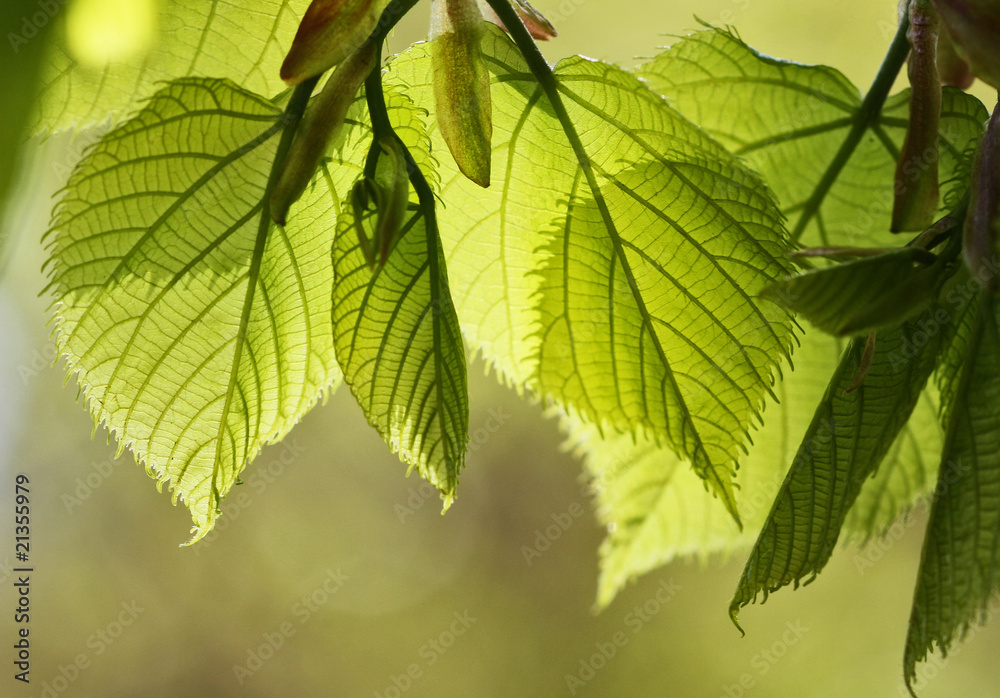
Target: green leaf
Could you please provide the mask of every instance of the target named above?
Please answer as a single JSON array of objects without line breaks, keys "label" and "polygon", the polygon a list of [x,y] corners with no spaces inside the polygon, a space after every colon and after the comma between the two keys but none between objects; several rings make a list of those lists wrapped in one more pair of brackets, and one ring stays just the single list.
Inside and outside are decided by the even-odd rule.
[{"label": "green leaf", "polygon": [[[347,382],[370,423],[401,458],[441,491],[447,506],[454,497],[460,471],[464,465],[468,428],[468,404],[465,354],[457,316],[450,295],[444,257],[435,220],[414,194],[406,221],[384,267],[369,268],[359,243],[355,213],[347,200],[341,206],[334,249],[333,323],[336,351]],[[430,151],[425,133],[419,133],[406,144],[422,153]],[[413,117],[410,132],[416,131],[420,123]]]},{"label": "green leaf", "polygon": [[157,5],[155,43],[145,55],[99,67],[78,63],[67,44],[64,23],[60,23],[51,42],[47,64],[41,87],[42,104],[32,131],[56,132],[74,127],[81,129],[109,118],[116,122],[141,100],[150,97],[162,82],[189,76],[228,78],[249,91],[265,95],[275,95],[285,87],[279,76],[279,68],[307,4],[307,0],[226,0],[220,3],[201,0],[160,0]]},{"label": "green leaf", "polygon": [[875,353],[865,381],[855,390],[848,393],[858,369],[865,340],[855,339],[849,345],[817,410],[745,567],[730,609],[734,621],[739,609],[754,600],[760,591],[766,596],[786,584],[812,581],[830,557],[849,511],[864,483],[877,469],[910,416],[952,330],[952,315],[943,304],[937,303],[920,316],[898,328],[878,333]]},{"label": "green leaf", "polygon": [[[516,309],[519,318],[541,327],[541,342],[512,347],[507,363],[524,379],[530,366],[537,367],[528,385],[576,409],[589,421],[631,432],[643,428],[659,443],[668,443],[711,483],[735,516],[730,480],[736,457],[792,339],[786,314],[756,298],[761,290],[791,270],[785,254],[788,248],[780,217],[765,187],[753,173],[624,70],[579,57],[562,61],[555,70],[560,92],[598,180],[598,192],[589,186],[568,140],[522,58],[510,50],[510,40],[494,28],[482,45],[494,81],[494,148],[504,155],[494,160],[494,172],[505,174],[492,197],[446,180],[445,197],[453,209],[471,210],[474,223],[465,228],[489,237],[488,259],[503,258],[505,235],[519,236],[517,266],[499,272],[514,275],[529,299],[540,289],[536,302],[541,318]],[[494,293],[475,282],[497,267],[483,267],[483,254],[462,254],[455,248],[448,264],[487,301],[475,309],[487,313],[502,305],[504,275]],[[412,88],[420,79],[418,47],[406,64],[394,66],[398,79]],[[525,335],[508,314],[497,313],[496,326],[509,337]],[[504,230],[506,210],[528,211],[516,230]],[[545,264],[539,288],[522,281],[540,261]],[[524,350],[531,348],[538,356],[525,365]],[[459,311],[466,326],[467,304],[459,299]],[[547,242],[540,255],[527,254]],[[524,301],[508,297],[509,307]]]},{"label": "green leaf", "polygon": [[800,314],[821,330],[837,336],[858,335],[897,325],[928,307],[935,299],[939,290],[939,269],[926,266],[928,258],[933,261],[934,257],[925,251],[905,246],[893,251],[802,273],[764,290],[763,295]]},{"label": "green leaf", "polygon": [[1000,395],[1000,333],[996,295],[984,291],[972,305],[974,312],[966,313],[968,334],[957,343],[952,358],[963,357],[960,365],[945,363],[947,373],[946,433],[937,485],[924,545],[904,655],[904,673],[909,686],[916,677],[915,667],[937,646],[944,656],[977,620],[983,622],[990,597],[1000,588],[1000,570],[997,563],[1000,546],[1000,416],[995,408]]},{"label": "green leaf", "polygon": [[[857,89],[840,72],[825,66],[810,66],[779,60],[757,53],[729,31],[710,29],[685,37],[638,70],[654,89],[669,99],[674,106],[747,161],[762,174],[779,199],[794,239],[810,244],[848,244],[860,246],[883,244],[887,241],[893,200],[894,172],[908,121],[909,89],[888,99],[875,123],[839,172],[830,168],[859,111],[861,99]],[[974,145],[988,114],[977,98],[951,88],[944,88],[940,126],[940,171],[945,179],[961,167],[962,152]],[[949,183],[942,179],[942,189],[952,193],[942,198],[942,209],[951,206],[969,184],[963,179]]]},{"label": "green leaf", "polygon": [[[263,200],[283,121],[279,106],[223,80],[182,79],[163,88],[138,115],[105,136],[74,171],[58,209],[51,234],[51,264],[57,346],[80,385],[96,426],[104,423],[119,441],[119,452],[127,448],[190,509],[195,524],[194,541],[211,529],[222,499],[263,445],[278,440],[340,380],[330,329],[332,272],[330,261],[337,191],[354,178],[357,168],[337,167],[329,189],[323,180],[299,202],[288,228],[271,227]],[[361,161],[365,148],[352,128],[338,155],[348,162]]]}]

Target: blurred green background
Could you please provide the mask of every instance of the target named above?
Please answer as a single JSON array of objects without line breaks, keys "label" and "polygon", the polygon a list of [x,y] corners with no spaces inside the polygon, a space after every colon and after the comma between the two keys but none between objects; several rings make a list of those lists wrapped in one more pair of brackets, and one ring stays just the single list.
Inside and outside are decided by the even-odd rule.
[{"label": "blurred green background", "polygon": [[[745,639],[730,624],[726,610],[741,568],[742,555],[707,566],[678,562],[640,579],[599,616],[593,613],[600,531],[582,486],[579,463],[562,450],[557,424],[471,363],[472,431],[499,414],[503,426],[471,452],[456,504],[442,518],[438,501],[388,453],[344,389],[311,413],[283,444],[269,448],[244,475],[245,485],[227,500],[219,530],[191,549],[178,547],[188,536],[189,518],[128,456],[116,461],[102,434],[92,441],[90,419],[51,361],[44,310],[41,239],[55,194],[90,135],[32,143],[1,227],[10,240],[0,295],[0,425],[0,624],[0,696],[169,696],[520,697],[573,695],[566,679],[621,631],[626,641],[574,693],[592,697],[902,696],[901,657],[924,523],[919,519],[871,565],[859,571],[855,549],[842,549],[814,584],[742,611]],[[865,89],[894,28],[895,0],[823,3],[768,0],[679,0],[668,4],[628,0],[539,0],[538,7],[558,25],[560,37],[543,48],[551,59],[576,53],[632,64],[703,21],[736,26],[745,40],[766,54],[837,66]],[[28,473],[32,483],[32,680],[29,687],[13,681],[12,488],[15,472]],[[923,696],[1000,696],[996,659],[1000,626],[979,631],[954,655],[925,667]],[[527,564],[522,552],[555,517],[579,505],[585,512],[540,556]],[[424,34],[425,7],[390,39],[394,51]]]}]

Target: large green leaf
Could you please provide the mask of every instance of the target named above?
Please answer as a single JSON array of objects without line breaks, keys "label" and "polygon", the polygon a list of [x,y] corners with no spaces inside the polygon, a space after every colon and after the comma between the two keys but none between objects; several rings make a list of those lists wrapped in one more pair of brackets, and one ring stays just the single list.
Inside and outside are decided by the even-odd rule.
[{"label": "large green leaf", "polygon": [[974,310],[965,314],[961,324],[967,331],[950,354],[962,362],[955,364],[947,357],[942,371],[948,373],[945,404],[946,434],[940,470],[923,551],[906,644],[904,671],[908,685],[916,678],[916,664],[937,646],[943,654],[978,621],[982,622],[990,599],[1000,588],[1000,417],[996,406],[1000,396],[1000,310],[994,293],[982,292],[971,305]]},{"label": "large green leaf", "polygon": [[[489,313],[490,333],[507,337],[510,344],[527,333],[513,319],[540,326],[540,337],[502,350],[516,374],[540,391],[576,409],[586,420],[629,432],[641,429],[691,460],[697,472],[711,484],[735,516],[730,481],[736,458],[792,338],[784,312],[757,298],[758,292],[788,272],[786,239],[779,215],[763,183],[714,141],[642,85],[633,75],[602,62],[571,58],[554,68],[559,90],[597,178],[597,188],[590,186],[558,121],[522,59],[499,30],[491,30],[482,45],[494,80],[494,163],[503,176],[493,178],[496,192],[484,194],[445,176],[449,215],[458,208],[464,233],[448,260],[458,286],[467,285],[480,299],[473,304],[460,297],[458,305],[465,329]],[[393,67],[393,75],[416,95],[428,78],[426,49],[418,47]],[[540,288],[529,275],[541,260],[544,269]],[[540,317],[523,309],[537,292]],[[484,251],[464,254],[458,250],[470,240]],[[519,292],[512,298],[504,282],[512,278]],[[516,227],[507,227],[507,212],[515,209]],[[503,256],[509,244],[517,248],[517,259]],[[488,273],[496,285],[482,283]]]},{"label": "large green leaf", "polygon": [[866,480],[875,473],[917,404],[920,394],[936,365],[939,354],[952,335],[951,315],[942,303],[936,303],[923,314],[893,330],[878,333],[874,354],[864,382],[852,391],[866,341],[857,338],[850,343],[811,422],[746,566],[730,608],[734,620],[739,609],[754,600],[760,591],[766,595],[788,584],[808,581],[819,573],[832,553],[847,515]]},{"label": "large green leaf", "polygon": [[[776,193],[794,238],[806,244],[884,245],[888,243],[895,168],[908,120],[909,90],[889,98],[876,121],[839,172],[830,168],[862,105],[859,92],[841,73],[829,67],[804,65],[772,58],[756,52],[727,30],[710,29],[684,38],[639,69],[639,74],[684,113],[757,169]],[[963,152],[974,144],[988,115],[977,98],[947,87],[942,97],[940,171],[945,179],[960,166]],[[945,191],[961,189],[968,183],[951,182],[942,187]],[[942,199],[942,208],[954,202],[954,195]]]},{"label": "large green leaf", "polygon": [[228,78],[248,91],[271,96],[283,89],[279,68],[307,4],[304,0],[158,0],[156,14],[154,43],[144,55],[99,67],[78,63],[67,44],[64,22],[59,22],[51,45],[41,89],[43,99],[33,131],[57,131],[72,127],[80,128],[127,114],[138,101],[150,97],[162,82],[189,76]]},{"label": "large green leaf", "polygon": [[[468,428],[468,400],[464,346],[449,289],[443,253],[435,221],[413,192],[411,196],[411,210],[384,267],[369,268],[359,242],[356,217],[348,200],[340,208],[334,252],[333,322],[336,351],[346,380],[369,421],[401,458],[441,491],[447,504],[453,499],[465,456]],[[416,138],[407,138],[407,145],[422,153],[430,152],[425,134],[415,116],[409,125]],[[428,174],[429,162],[421,170]],[[398,124],[396,133],[405,133]]]},{"label": "large green leaf", "polygon": [[[340,378],[330,332],[332,272],[329,254],[333,242],[336,196],[356,175],[357,167],[334,167],[331,180],[321,179],[296,207],[288,228],[272,227],[262,202],[283,122],[279,106],[223,80],[182,79],[163,88],[138,115],[104,137],[73,173],[51,230],[52,282],[57,343],[71,374],[76,374],[96,426],[104,423],[128,449],[192,511],[196,540],[212,527],[222,498],[263,445],[281,438]],[[352,163],[364,159],[363,129],[351,128],[338,145],[337,157]]]}]

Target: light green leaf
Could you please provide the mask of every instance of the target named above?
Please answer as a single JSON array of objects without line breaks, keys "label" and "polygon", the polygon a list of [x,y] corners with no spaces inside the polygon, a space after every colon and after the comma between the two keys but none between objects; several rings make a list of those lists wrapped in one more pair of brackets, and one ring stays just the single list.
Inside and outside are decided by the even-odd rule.
[{"label": "light green leaf", "polygon": [[[889,98],[876,122],[838,173],[830,168],[859,110],[861,99],[857,89],[840,72],[825,66],[810,66],[779,60],[757,53],[729,31],[711,29],[683,38],[640,69],[638,73],[680,110],[753,166],[775,191],[794,237],[806,244],[847,244],[861,246],[887,244],[893,197],[894,171],[907,126],[909,90]],[[961,167],[962,153],[974,144],[988,115],[979,100],[953,88],[945,88],[942,101],[940,167],[943,178]],[[954,204],[967,182],[943,182],[942,190],[953,193],[942,198],[942,209]]]},{"label": "light green leaf", "polygon": [[[334,249],[333,321],[335,346],[344,376],[370,422],[402,459],[441,491],[447,506],[453,498],[465,455],[468,430],[468,404],[465,354],[457,316],[452,302],[436,222],[412,192],[409,215],[384,267],[369,268],[360,245],[354,212],[348,201],[341,206]],[[430,150],[425,133],[406,144],[423,152]]]},{"label": "light green leaf", "polygon": [[[1000,546],[1000,414],[996,408],[1000,393],[1000,332],[995,294],[983,292],[970,304],[975,311],[966,313],[961,326],[967,330],[946,357],[941,373],[947,373],[945,410],[946,434],[938,480],[925,539],[904,656],[904,673],[909,686],[916,677],[916,664],[926,658],[936,645],[944,656],[956,640],[961,639],[975,622],[983,622],[988,602],[1000,587],[1000,570],[997,563]],[[956,365],[949,360],[962,356],[962,361]]]},{"label": "light green leaf", "polygon": [[601,568],[597,604],[604,608],[629,580],[680,557],[696,556],[704,561],[715,552],[724,556],[750,546],[763,521],[809,422],[809,418],[829,379],[830,367],[840,354],[837,340],[817,331],[808,331],[794,357],[795,369],[773,388],[780,402],[766,406],[763,426],[753,434],[753,441],[737,472],[735,497],[745,527],[741,532],[690,467],[690,463],[643,434],[634,440],[630,434],[599,433],[597,428],[572,418],[565,422],[571,443],[582,453],[597,500],[598,518],[609,532],[601,548]]},{"label": "light green leaf", "polygon": [[[598,178],[599,192],[589,187],[569,143],[538,86],[501,31],[493,29],[482,45],[493,79],[495,172],[495,194],[475,192],[445,176],[448,220],[456,208],[472,218],[464,228],[485,250],[477,254],[453,250],[448,264],[481,299],[474,310],[494,314],[493,326],[510,339],[526,335],[525,326],[515,326],[510,308],[526,326],[537,325],[539,318],[522,310],[540,289],[541,338],[503,349],[514,373],[539,391],[575,408],[589,421],[632,432],[641,427],[688,458],[736,514],[729,483],[736,456],[772,382],[772,376],[791,343],[791,328],[783,312],[756,298],[758,293],[790,270],[781,218],[761,181],[702,131],[682,118],[629,73],[603,63],[576,57],[562,62],[555,69],[560,92]],[[426,71],[426,51],[419,48],[393,68],[396,79],[413,89]],[[525,278],[544,260],[541,288]],[[473,308],[459,298],[459,311],[466,329]],[[506,228],[506,212],[517,207],[517,229]],[[508,295],[504,282],[513,276],[520,292],[515,298]],[[508,243],[523,253],[505,267]],[[497,274],[493,290],[478,283],[490,272]],[[537,350],[537,360],[524,357],[524,350]]]},{"label": "light green leaf", "polygon": [[42,102],[33,131],[60,131],[71,127],[82,128],[111,118],[117,120],[129,112],[139,101],[150,97],[162,82],[189,76],[228,78],[250,92],[272,96],[284,88],[279,76],[279,69],[308,1],[296,0],[160,0],[157,4],[154,45],[145,54],[102,67],[79,64],[67,45],[64,22],[60,22],[50,45],[46,71],[41,86]]},{"label": "light green leaf", "polygon": [[903,247],[883,254],[863,258],[801,273],[764,290],[763,295],[794,311],[825,332],[838,336],[867,334],[880,329],[895,326],[927,308],[937,297],[939,269],[926,266],[928,259],[933,262],[934,257],[925,251],[909,247]]},{"label": "light green leaf", "polygon": [[[817,575],[831,555],[849,511],[864,483],[877,469],[913,411],[926,382],[934,368],[941,349],[951,337],[950,312],[938,302],[919,317],[898,328],[878,333],[872,364],[862,385],[852,392],[846,392],[857,373],[865,340],[855,339],[850,344],[812,420],[743,573],[729,611],[734,619],[740,608],[755,600],[758,593],[763,591],[765,600],[770,592],[790,583],[808,582]],[[933,334],[926,331],[927,326],[937,329]]]},{"label": "light green leaf", "polygon": [[[299,202],[288,228],[273,227],[262,202],[282,126],[280,107],[224,80],[182,79],[163,88],[138,115],[105,136],[73,173],[51,230],[52,283],[57,346],[80,385],[96,426],[104,423],[160,483],[166,482],[192,512],[195,540],[211,529],[222,499],[262,446],[280,439],[340,378],[330,333],[332,270],[330,262],[336,199],[322,181]],[[350,162],[364,158],[358,129],[349,129],[338,155]],[[356,169],[337,168],[333,189],[342,188],[355,177]]]}]

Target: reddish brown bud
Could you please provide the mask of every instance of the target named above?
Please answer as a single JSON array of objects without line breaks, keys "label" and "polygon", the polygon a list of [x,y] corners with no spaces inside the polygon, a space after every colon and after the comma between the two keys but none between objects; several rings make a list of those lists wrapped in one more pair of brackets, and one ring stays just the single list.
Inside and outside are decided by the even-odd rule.
[{"label": "reddish brown bud", "polygon": [[932,223],[939,199],[938,178],[938,137],[941,106],[941,82],[937,71],[936,50],[938,39],[938,20],[930,0],[914,0],[909,4],[910,22],[908,36],[911,46],[908,69],[911,92],[909,124],[896,169],[894,187],[894,203],[891,226],[893,232],[922,230]]},{"label": "reddish brown bud", "polygon": [[361,47],[375,28],[382,13],[391,0],[313,0],[303,17],[291,48],[281,68],[281,77],[288,85],[296,85],[307,79],[321,74],[342,61]]},{"label": "reddish brown bud", "polygon": [[[548,40],[556,37],[558,33],[550,21],[542,15],[539,11],[524,0],[514,0],[514,8],[532,37],[537,40]],[[497,25],[505,31],[508,31],[504,24],[485,0],[479,0],[479,6],[485,19]]]},{"label": "reddish brown bud", "polygon": [[963,90],[968,89],[973,83],[975,78],[968,63],[959,55],[948,31],[944,30],[939,32],[937,52],[937,67],[942,84],[956,87]]},{"label": "reddish brown bud", "polygon": [[974,75],[988,83],[995,88],[1000,88],[1000,3],[995,0],[934,0],[935,5],[945,26],[953,41],[960,56],[968,62]]},{"label": "reddish brown bud", "polygon": [[1000,234],[1000,103],[994,110],[978,146],[974,161],[969,206],[965,221],[963,250],[966,263],[973,275],[987,288],[996,289],[998,284],[996,279],[997,259],[997,239]]}]

